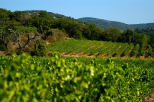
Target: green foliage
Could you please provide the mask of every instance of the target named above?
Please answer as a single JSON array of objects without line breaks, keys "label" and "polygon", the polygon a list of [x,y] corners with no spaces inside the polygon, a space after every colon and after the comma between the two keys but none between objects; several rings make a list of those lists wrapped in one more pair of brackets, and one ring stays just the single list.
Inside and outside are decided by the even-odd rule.
[{"label": "green foliage", "polygon": [[20,26],[16,26],[16,32],[21,33],[32,33],[37,32],[37,28],[36,27],[32,27]]},{"label": "green foliage", "polygon": [[145,55],[148,56],[154,57],[154,52],[151,46],[149,45],[146,51],[149,52]]},{"label": "green foliage", "polygon": [[68,33],[69,37],[73,37],[76,38],[81,39],[83,35],[82,34],[82,24],[73,19],[70,19],[62,18],[57,20],[56,27],[62,30],[65,30],[66,33]]},{"label": "green foliage", "polygon": [[134,32],[131,30],[129,29],[123,32],[121,37],[120,38],[121,41],[130,43],[134,41]]},{"label": "green foliage", "polygon": [[149,41],[149,37],[147,35],[141,34],[135,34],[135,41],[134,41],[136,44],[140,44],[140,46],[145,47],[147,47]]},{"label": "green foliage", "polygon": [[68,60],[60,57],[59,54],[54,54],[54,57],[50,58],[46,58],[32,57],[26,54],[19,56],[14,55],[11,57],[0,57],[0,101],[3,102],[22,102],[20,101],[27,102],[49,102],[54,101],[71,102],[78,101],[76,102],[84,101],[93,102],[97,101],[104,102],[138,102],[144,95],[149,93],[153,88],[153,67],[149,68],[144,68],[135,66],[131,66],[128,64],[117,64],[111,59],[105,62],[107,64],[100,64],[96,62],[97,59],[88,64],[86,64],[76,59],[70,59]]},{"label": "green foliage", "polygon": [[9,17],[11,13],[10,11],[0,8],[0,24],[5,24],[10,18]]},{"label": "green foliage", "polygon": [[[85,55],[87,56],[94,55],[96,57],[118,57],[123,56],[121,57],[127,56],[125,57],[130,57],[135,56],[133,57],[148,55],[150,57],[152,55],[153,51],[153,49],[151,47],[146,49],[147,48],[139,45],[140,44],[135,45],[132,43],[123,43],[115,42],[99,41],[81,40],[76,40],[72,39],[70,40],[65,40],[56,42],[51,44],[52,45],[47,46],[47,51],[56,51],[61,53],[65,53],[71,56],[72,53],[79,55],[80,57]],[[89,54],[91,55],[86,55]],[[150,52],[151,54],[149,54]]]},{"label": "green foliage", "polygon": [[134,45],[135,44],[128,44],[130,45],[126,48],[124,50],[121,55],[121,57],[128,56],[129,56],[129,52],[133,49]]},{"label": "green foliage", "polygon": [[6,49],[7,51],[7,45],[9,41],[16,39],[15,27],[16,23],[17,22],[12,22],[11,24],[4,26],[3,25],[0,29],[0,43],[1,41],[0,46],[4,46],[3,47],[2,49]]},{"label": "green foliage", "polygon": [[130,55],[131,56],[135,56],[133,57],[138,56],[138,54],[140,46],[139,44],[136,44]]},{"label": "green foliage", "polygon": [[38,41],[37,44],[37,48],[34,48],[36,49],[30,52],[31,56],[46,56],[46,47],[44,43],[40,41]]},{"label": "green foliage", "polygon": [[153,49],[154,47],[154,35],[151,35],[150,38],[150,44]]},{"label": "green foliage", "polygon": [[89,26],[88,24],[86,28],[84,28],[83,35],[90,40],[101,40],[105,38],[104,31],[104,30],[99,27],[95,26],[97,25],[91,24]]},{"label": "green foliage", "polygon": [[110,28],[106,30],[105,35],[106,33],[105,39],[108,41],[115,41],[113,42],[118,41],[118,39],[121,35],[121,33],[119,29],[114,28]]},{"label": "green foliage", "polygon": [[38,16],[34,17],[31,19],[30,18],[30,23],[32,24],[29,24],[37,28],[38,32],[42,33],[40,34],[44,34],[51,28],[52,28],[54,20],[52,18],[46,17],[48,18],[42,17],[36,17]]}]

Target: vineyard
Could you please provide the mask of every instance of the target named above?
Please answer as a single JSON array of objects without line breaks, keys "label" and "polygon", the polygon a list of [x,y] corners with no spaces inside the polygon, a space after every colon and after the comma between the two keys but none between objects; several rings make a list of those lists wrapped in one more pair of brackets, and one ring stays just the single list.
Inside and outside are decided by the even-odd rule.
[{"label": "vineyard", "polygon": [[[11,57],[0,57],[0,101],[3,102],[49,102],[53,101],[56,102],[82,102],[80,101],[89,102],[137,102],[150,93],[154,88],[153,83],[154,85],[154,66],[152,66],[154,62],[150,60],[128,60],[116,59],[118,60],[112,59],[90,59],[88,60],[84,58],[79,59],[73,58],[61,58],[58,54],[54,54],[52,58],[40,57],[32,57],[28,55],[25,54],[18,56],[15,55]],[[140,64],[142,62],[143,66]]]},{"label": "vineyard", "polygon": [[[110,8],[106,9],[102,8],[94,8],[91,2],[103,4],[103,0],[84,2],[80,0],[62,0],[63,2],[54,2],[57,0],[51,0],[47,4],[45,1],[36,3],[37,2],[13,2],[5,0],[6,4],[2,2],[1,5],[7,9],[0,8],[0,102],[154,102],[154,23],[136,24],[130,24],[114,21],[106,20],[102,18],[98,19],[97,15],[93,15],[97,18],[86,17],[77,19],[70,15],[70,17],[49,11],[44,10],[46,8],[54,8],[54,11],[59,11],[60,7],[66,12],[65,7],[70,8],[76,12],[78,17],[82,17],[83,12],[81,8],[71,8],[83,6],[88,10],[92,7],[92,11],[99,13],[100,10],[106,10],[106,12],[102,13],[104,15],[109,12]],[[139,2],[130,3],[132,7],[125,8],[126,3],[118,1],[118,5],[114,6],[114,2],[112,3],[112,7],[116,7],[116,14],[119,20],[119,21],[123,20],[127,22],[134,21],[133,19],[129,20],[129,15],[125,20],[120,17],[118,11],[120,11],[123,15],[127,16],[127,11],[131,10],[135,11],[133,18],[138,18],[136,14],[143,14],[143,11],[147,10],[146,6],[150,8],[149,12],[152,11],[151,7]],[[40,10],[30,10],[26,4],[30,5],[38,6]],[[11,10],[7,10],[8,3],[21,5],[15,7],[11,6]],[[22,7],[27,8],[27,11],[20,11]],[[149,4],[154,7],[154,2]],[[100,6],[104,8],[109,6]],[[111,9],[114,15],[114,9]],[[15,8],[19,10],[15,12]],[[143,16],[147,16],[148,12]],[[135,10],[136,8],[141,8],[137,10]],[[139,6],[143,6],[143,9]],[[122,11],[119,7],[122,7]],[[142,22],[141,18],[139,22]],[[110,3],[105,3],[110,5]],[[81,21],[82,19],[86,21]]]},{"label": "vineyard", "polygon": [[64,56],[81,57],[87,56],[88,57],[121,57],[153,57],[153,52],[151,48],[141,48],[139,44],[135,44],[137,45],[130,43],[131,44],[125,43],[112,42],[98,41],[80,40],[66,40],[62,41],[56,42],[52,44],[47,47],[47,50],[51,51],[55,51],[59,52]]}]

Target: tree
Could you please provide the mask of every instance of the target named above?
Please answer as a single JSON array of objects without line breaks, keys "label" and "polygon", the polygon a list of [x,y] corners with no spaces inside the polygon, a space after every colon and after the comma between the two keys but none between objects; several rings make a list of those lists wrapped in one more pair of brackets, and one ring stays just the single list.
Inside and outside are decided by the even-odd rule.
[{"label": "tree", "polygon": [[36,27],[39,33],[42,33],[40,34],[45,35],[49,29],[53,27],[54,26],[54,22],[55,22],[53,18],[49,18],[37,17],[33,17],[30,22],[31,22],[31,25]]},{"label": "tree", "polygon": [[4,27],[0,29],[0,36],[1,46],[4,46],[4,49],[7,49],[8,45],[7,47],[9,41],[13,40],[17,37],[14,36],[16,36],[14,30],[15,30],[15,26],[13,24],[9,24],[11,25],[3,26]]},{"label": "tree", "polygon": [[49,17],[47,12],[45,11],[40,11],[39,13],[39,17],[45,18]]},{"label": "tree", "polygon": [[153,49],[154,49],[154,34],[152,35],[150,35],[150,44]]},{"label": "tree", "polygon": [[147,51],[146,55],[147,54],[146,56],[149,56],[154,57],[154,52],[151,46],[149,44],[146,51]]},{"label": "tree", "polygon": [[0,24],[3,24],[1,25],[6,24],[7,20],[8,22],[10,18],[9,17],[9,16],[11,12],[7,10],[0,8]]},{"label": "tree", "polygon": [[106,30],[105,33],[105,40],[110,41],[115,41],[113,42],[118,41],[118,39],[121,35],[121,33],[119,29],[114,28],[110,28]]},{"label": "tree", "polygon": [[135,34],[134,39],[134,43],[136,43],[137,45],[137,43],[142,47],[147,47],[147,46],[149,42],[149,36],[148,36],[144,34]]},{"label": "tree", "polygon": [[16,11],[14,12],[13,12],[10,18],[13,20],[15,20],[22,23],[24,25],[28,25],[29,23],[29,21],[31,17],[27,12],[21,11]]},{"label": "tree", "polygon": [[65,30],[66,33],[68,33],[69,37],[73,37],[79,39],[83,38],[82,37],[82,25],[75,20],[68,19],[64,18],[60,19],[58,19],[56,24],[57,26],[56,27],[62,30]]},{"label": "tree", "polygon": [[[15,31],[14,31],[16,34],[16,41],[18,44],[19,49],[24,50],[28,45],[29,47],[30,42],[35,39],[38,35],[37,30],[35,27],[31,27],[17,26]],[[26,39],[23,43],[23,39],[21,38],[25,37],[27,38],[23,38]]]},{"label": "tree", "polygon": [[135,32],[129,29],[124,31],[119,39],[119,41],[123,42],[127,42],[130,43],[134,41],[134,36]]}]

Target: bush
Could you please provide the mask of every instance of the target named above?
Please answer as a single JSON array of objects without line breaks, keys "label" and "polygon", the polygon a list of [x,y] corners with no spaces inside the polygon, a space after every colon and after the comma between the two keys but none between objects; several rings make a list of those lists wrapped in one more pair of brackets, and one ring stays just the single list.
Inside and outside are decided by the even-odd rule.
[{"label": "bush", "polygon": [[30,52],[31,56],[46,56],[46,48],[45,44],[41,43],[43,42],[37,42],[39,43],[36,49]]}]

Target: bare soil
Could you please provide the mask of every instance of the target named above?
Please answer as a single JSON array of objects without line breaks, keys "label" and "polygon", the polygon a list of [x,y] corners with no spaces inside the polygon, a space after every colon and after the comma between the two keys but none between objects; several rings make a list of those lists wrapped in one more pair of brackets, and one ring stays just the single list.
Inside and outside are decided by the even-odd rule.
[{"label": "bare soil", "polygon": [[[138,57],[134,56],[131,57],[127,56],[122,56],[124,57],[117,56],[113,57],[112,54],[110,55],[111,54],[107,55],[103,54],[105,53],[99,54],[101,53],[94,53],[94,54],[79,52],[81,53],[73,53],[75,52],[71,53],[65,52],[60,54],[62,55],[60,56],[67,57],[79,57],[92,58],[97,58],[95,57],[102,58],[109,58],[110,57],[115,58],[128,59],[129,58],[130,59],[134,59],[138,58],[142,59],[146,59],[146,57],[142,56]],[[147,58],[153,60],[154,60],[154,58],[150,57]]]},{"label": "bare soil", "polygon": [[4,51],[0,51],[0,56],[5,56],[5,52]]},{"label": "bare soil", "polygon": [[151,94],[140,101],[141,102],[154,102],[154,93]]}]

